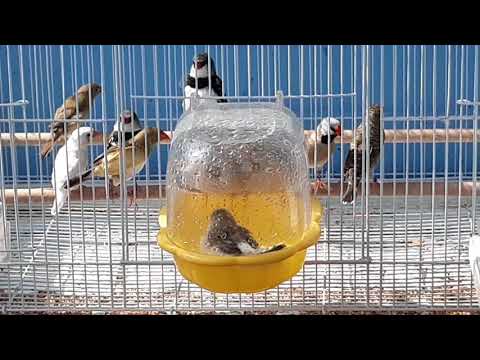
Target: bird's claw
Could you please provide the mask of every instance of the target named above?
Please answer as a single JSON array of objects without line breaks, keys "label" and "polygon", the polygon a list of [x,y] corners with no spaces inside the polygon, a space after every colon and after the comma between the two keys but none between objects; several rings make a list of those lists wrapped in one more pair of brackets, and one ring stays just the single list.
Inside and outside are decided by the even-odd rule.
[{"label": "bird's claw", "polygon": [[313,195],[315,195],[317,194],[319,190],[324,191],[328,190],[327,189],[327,185],[322,181],[318,179],[317,179],[313,185],[312,187],[312,191]]},{"label": "bird's claw", "polygon": [[137,189],[137,185],[135,184],[132,188],[128,189],[127,194],[129,201],[128,207],[132,206],[132,203],[135,207],[136,210],[137,206],[136,199],[136,194],[138,193]]},{"label": "bird's claw", "polygon": [[108,194],[110,199],[114,199],[118,197],[119,196],[118,192],[117,187],[114,186],[112,181],[109,181],[108,188]]}]

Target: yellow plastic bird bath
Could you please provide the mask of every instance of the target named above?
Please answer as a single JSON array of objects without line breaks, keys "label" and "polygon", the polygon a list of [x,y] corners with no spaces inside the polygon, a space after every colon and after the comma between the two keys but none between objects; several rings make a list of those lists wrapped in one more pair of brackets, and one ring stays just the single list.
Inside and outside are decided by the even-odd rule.
[{"label": "yellow plastic bird bath", "polygon": [[[301,268],[304,262],[307,248],[320,239],[322,211],[320,203],[311,201],[307,161],[305,153],[303,126],[293,112],[283,106],[280,93],[276,103],[231,103],[199,105],[192,101],[191,110],[184,113],[177,125],[169,154],[167,173],[167,207],[161,210],[159,221],[161,228],[158,237],[159,246],[173,255],[179,270],[185,278],[205,289],[222,293],[252,293],[272,288],[295,275]],[[205,247],[205,241],[208,237],[212,214],[218,209],[225,209],[233,216],[236,224],[248,230],[262,249],[284,243],[284,249],[262,254],[234,256],[231,252]]]},{"label": "yellow plastic bird bath", "polygon": [[187,279],[201,287],[211,291],[222,293],[253,293],[272,288],[291,278],[302,268],[306,255],[307,248],[315,244],[321,235],[321,221],[323,213],[323,209],[319,201],[312,199],[312,221],[300,241],[279,251],[265,254],[249,256],[214,256],[204,254],[179,247],[167,234],[167,209],[162,207],[159,217],[160,230],[157,239],[160,247],[173,255],[179,271]]}]

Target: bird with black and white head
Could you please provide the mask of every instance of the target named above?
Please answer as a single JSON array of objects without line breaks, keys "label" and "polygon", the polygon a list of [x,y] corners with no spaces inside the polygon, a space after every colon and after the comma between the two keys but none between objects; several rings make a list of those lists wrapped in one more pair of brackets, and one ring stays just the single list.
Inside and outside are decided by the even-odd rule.
[{"label": "bird with black and white head", "polygon": [[[109,137],[107,145],[105,150],[109,151],[113,148],[119,148],[124,141],[125,146],[129,145],[134,137],[143,129],[136,113],[129,110],[124,110],[116,122],[115,122],[113,130]],[[115,187],[110,179],[110,184],[109,189],[110,197],[115,197]],[[93,162],[94,166],[103,160],[104,154],[102,153],[95,158]]]},{"label": "bird with black and white head", "polygon": [[[223,86],[221,78],[217,74],[214,60],[206,53],[201,53],[194,57],[189,73],[186,78],[184,90],[185,99],[182,104],[184,111],[190,110],[191,102],[190,97],[196,93],[199,98],[212,97],[219,97],[223,96]],[[203,99],[198,103],[213,102],[226,102],[226,99]]]},{"label": "bird with black and white head", "polygon": [[[341,127],[341,123],[338,119],[331,117],[326,117],[321,120],[317,127],[316,132],[311,132],[305,139],[305,144],[309,166],[310,167],[315,167],[316,165],[318,171],[322,169],[333,157],[336,151],[336,145],[334,141],[336,137],[341,136],[342,129]],[[317,179],[312,189],[315,195],[318,190],[327,188],[326,187],[325,183],[318,178]]]},{"label": "bird with black and white head", "polygon": [[136,113],[129,110],[124,110],[115,124],[112,132],[110,135],[107,146],[107,150],[114,146],[119,147],[122,143],[124,139],[126,145],[128,145],[133,137],[139,133],[143,129]]}]

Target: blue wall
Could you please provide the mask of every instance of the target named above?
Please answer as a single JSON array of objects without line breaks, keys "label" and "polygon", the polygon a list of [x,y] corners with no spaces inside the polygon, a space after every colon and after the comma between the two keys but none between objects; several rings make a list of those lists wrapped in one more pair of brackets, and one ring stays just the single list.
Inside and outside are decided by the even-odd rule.
[{"label": "blue wall", "polygon": [[[370,46],[367,54],[362,46],[124,46],[0,46],[0,102],[5,103],[23,98],[31,101],[25,110],[0,108],[0,131],[7,132],[13,128],[17,132],[45,131],[56,108],[82,84],[93,80],[103,85],[103,96],[96,100],[92,115],[94,128],[110,131],[120,108],[133,108],[148,125],[172,130],[181,114],[181,100],[163,99],[159,101],[133,100],[129,95],[183,96],[183,79],[190,66],[194,53],[208,50],[215,60],[217,69],[224,82],[225,92],[228,96],[250,96],[274,95],[278,88],[287,95],[338,94],[357,94],[342,97],[293,99],[285,102],[304,122],[305,128],[312,129],[320,117],[331,116],[342,118],[344,129],[352,129],[352,116],[361,116],[363,97],[368,94],[371,103],[383,103],[386,129],[425,128],[473,128],[473,108],[461,108],[454,103],[461,98],[474,99],[474,82],[479,80],[478,67],[475,72],[475,46]],[[463,176],[471,177],[474,160],[480,166],[480,160],[473,157],[473,144],[399,145],[386,144],[385,149],[385,177],[431,177],[434,167],[436,176],[445,176],[445,153],[448,149],[448,176],[458,176],[461,168]],[[7,145],[2,150],[4,179],[8,182],[13,179],[12,155],[16,159],[16,181],[50,179],[53,157],[41,163],[38,147],[16,147],[14,155]],[[162,145],[150,160],[149,168],[140,175],[154,179],[165,173],[168,146]],[[339,151],[334,160],[334,176],[339,177],[342,159]],[[443,118],[447,113],[455,118],[464,115],[463,120],[453,119],[447,124]],[[93,153],[101,152],[101,147],[94,147]],[[462,154],[461,167],[459,163],[460,150]],[[435,152],[435,165],[432,157]]]}]

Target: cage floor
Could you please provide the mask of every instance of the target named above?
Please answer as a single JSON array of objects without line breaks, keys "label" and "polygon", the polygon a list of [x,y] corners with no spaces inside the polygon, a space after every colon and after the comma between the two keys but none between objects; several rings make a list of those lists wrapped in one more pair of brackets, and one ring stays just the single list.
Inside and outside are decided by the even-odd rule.
[{"label": "cage floor", "polygon": [[414,198],[399,198],[369,199],[368,217],[360,207],[344,206],[336,199],[322,199],[325,206],[324,232],[317,246],[309,249],[303,270],[290,280],[273,289],[255,294],[216,294],[202,289],[186,280],[177,272],[172,257],[157,246],[158,210],[165,202],[157,200],[139,202],[137,209],[121,207],[119,202],[73,203],[70,210],[64,208],[56,219],[50,215],[49,203],[44,210],[40,204],[7,208],[7,218],[11,223],[11,244],[8,262],[0,266],[0,305],[5,312],[89,310],[100,311],[132,310],[153,311],[255,311],[376,310],[443,310],[474,311],[478,309],[478,299],[474,290],[468,260],[468,245],[472,218],[469,199],[449,199],[446,207],[443,198],[436,198],[432,208],[432,197]]}]

